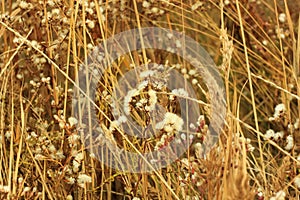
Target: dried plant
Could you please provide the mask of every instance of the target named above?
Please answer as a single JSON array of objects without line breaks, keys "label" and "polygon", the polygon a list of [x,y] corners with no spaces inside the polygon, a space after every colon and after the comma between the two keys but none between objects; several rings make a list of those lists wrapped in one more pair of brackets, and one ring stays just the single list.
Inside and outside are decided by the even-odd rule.
[{"label": "dried plant", "polygon": [[[300,93],[299,79],[300,47],[300,2],[291,0],[207,0],[191,0],[187,1],[171,0],[117,0],[105,1],[81,0],[77,1],[53,0],[9,0],[1,2],[0,19],[0,199],[175,199],[277,199],[298,199],[300,186],[300,143],[299,139]],[[169,35],[169,40],[175,44],[164,49],[148,49],[130,51],[110,63],[99,46],[117,34],[128,30],[153,26],[179,32],[188,36],[203,46],[215,63],[224,83],[226,103],[226,117],[216,145],[208,153],[203,150],[206,139],[212,135],[210,126],[214,121],[211,104],[212,98],[206,77],[196,69],[201,63],[190,63],[176,54],[185,44]],[[164,150],[174,140],[177,146],[168,149],[169,155],[159,158],[167,162],[176,156],[172,163],[152,171],[133,173],[112,168],[99,160],[99,156],[114,157],[120,156],[120,152],[108,152],[109,146],[103,141],[108,141],[124,151],[144,153]],[[83,79],[87,88],[91,83],[84,70],[92,70],[99,80],[93,89],[96,98],[90,99],[79,87]],[[181,101],[191,102],[189,109],[201,111],[195,116],[184,115]],[[131,168],[138,168],[140,163],[120,158],[112,161],[120,166],[134,163]],[[184,153],[177,157],[177,150],[185,144],[190,144]],[[167,88],[170,79],[177,88]],[[91,121],[96,121],[98,126],[90,127]],[[189,116],[193,123],[184,123]],[[154,166],[158,160],[153,159],[150,164]],[[183,83],[192,87],[179,87]],[[97,116],[92,118],[91,111]],[[191,95],[191,90],[195,91],[195,95]],[[142,137],[137,137],[134,130]],[[178,74],[174,76],[172,70]],[[118,113],[120,109],[125,113]]]}]

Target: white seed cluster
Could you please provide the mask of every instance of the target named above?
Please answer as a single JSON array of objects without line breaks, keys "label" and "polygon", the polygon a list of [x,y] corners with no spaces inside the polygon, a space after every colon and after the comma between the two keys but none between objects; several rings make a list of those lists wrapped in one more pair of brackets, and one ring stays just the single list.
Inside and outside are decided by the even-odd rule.
[{"label": "white seed cluster", "polygon": [[276,105],[274,115],[273,113],[273,117],[270,117],[269,120],[272,121],[277,121],[281,119],[285,114],[286,113],[286,109],[285,105],[281,103],[281,104]]}]

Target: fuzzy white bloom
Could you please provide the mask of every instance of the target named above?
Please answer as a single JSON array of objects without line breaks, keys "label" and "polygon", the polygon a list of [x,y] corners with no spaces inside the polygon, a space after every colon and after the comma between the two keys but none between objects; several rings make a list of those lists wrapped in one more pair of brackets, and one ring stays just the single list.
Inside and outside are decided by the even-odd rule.
[{"label": "fuzzy white bloom", "polygon": [[180,89],[173,89],[171,93],[175,95],[176,96],[184,97],[188,97],[189,96],[188,92],[184,89],[182,88],[178,88]]},{"label": "fuzzy white bloom", "polygon": [[120,126],[120,122],[117,120],[113,120],[115,121],[112,121],[110,125],[109,130],[111,132],[115,130]]},{"label": "fuzzy white bloom", "polygon": [[179,136],[181,136],[181,139],[185,141],[186,139],[186,134],[183,133]]},{"label": "fuzzy white bloom", "polygon": [[[173,34],[171,33],[167,33],[167,36],[170,40],[173,36]],[[178,63],[177,65],[179,65]]]},{"label": "fuzzy white bloom", "polygon": [[118,118],[119,123],[123,123],[127,122],[127,120],[126,116],[123,115]]},{"label": "fuzzy white bloom", "polygon": [[93,50],[94,46],[92,45],[94,44],[88,43],[87,48],[91,50]]},{"label": "fuzzy white bloom", "polygon": [[72,195],[68,195],[66,198],[66,200],[73,200],[73,199]]},{"label": "fuzzy white bloom", "polygon": [[65,157],[62,150],[58,150],[55,155],[56,158],[59,159],[64,159]]},{"label": "fuzzy white bloom", "polygon": [[124,103],[123,108],[126,115],[129,115],[131,110],[130,109],[130,105],[129,105],[132,99],[132,97],[136,96],[140,93],[139,92],[137,89],[133,89],[129,91],[128,90],[127,94],[124,99]]},{"label": "fuzzy white bloom", "polygon": [[255,146],[254,148],[251,144],[247,144],[247,148],[249,152],[253,152],[255,150]]},{"label": "fuzzy white bloom", "polygon": [[[82,159],[83,161],[84,155],[81,151],[80,153],[79,153],[75,156],[74,161],[79,162],[77,163],[81,163]],[[74,162],[73,161],[73,163],[74,163]]]},{"label": "fuzzy white bloom", "polygon": [[12,134],[12,132],[11,131],[6,131],[5,136],[8,140],[11,136]]},{"label": "fuzzy white bloom", "polygon": [[144,105],[145,104],[147,103],[147,99],[143,98],[142,99],[141,98],[139,102]]},{"label": "fuzzy white bloom", "polygon": [[71,144],[73,144],[77,142],[80,138],[80,136],[76,134],[73,134],[68,137],[68,142]]},{"label": "fuzzy white bloom", "polygon": [[48,5],[52,7],[55,6],[55,2],[52,0],[48,0],[47,3]]},{"label": "fuzzy white bloom", "polygon": [[21,80],[23,78],[23,74],[20,74],[20,73],[16,75],[17,79]]},{"label": "fuzzy white bloom", "polygon": [[183,165],[184,167],[189,168],[189,160],[186,158],[181,159],[180,161]]},{"label": "fuzzy white bloom", "polygon": [[93,153],[90,153],[90,157],[93,159],[97,158],[95,157],[97,156]]},{"label": "fuzzy white bloom", "polygon": [[268,139],[270,140],[270,139],[274,138],[275,133],[274,130],[270,129],[266,131],[265,135],[265,139],[269,140]]},{"label": "fuzzy white bloom", "polygon": [[91,15],[95,14],[94,13],[94,10],[91,8],[86,8],[86,12],[90,14]]},{"label": "fuzzy white bloom", "polygon": [[8,193],[10,190],[9,186],[7,185],[0,185],[0,191],[4,193]]},{"label": "fuzzy white bloom", "polygon": [[145,8],[149,8],[150,7],[150,3],[148,1],[144,0],[142,6]]},{"label": "fuzzy white bloom", "polygon": [[169,45],[166,50],[167,51],[171,53],[175,53],[175,49],[170,47]]},{"label": "fuzzy white bloom", "polygon": [[92,29],[95,27],[95,22],[91,20],[87,19],[86,23],[89,28]]},{"label": "fuzzy white bloom", "polygon": [[282,191],[277,192],[275,196],[270,198],[270,200],[285,200],[286,193],[285,192],[281,190]]},{"label": "fuzzy white bloom", "polygon": [[181,48],[182,46],[181,41],[180,40],[176,40],[175,43],[175,44],[177,48]]},{"label": "fuzzy white bloom", "polygon": [[190,124],[189,126],[190,128],[195,130],[196,128],[195,124],[191,123]]},{"label": "fuzzy white bloom", "polygon": [[69,117],[68,120],[69,123],[71,127],[77,124],[78,122],[78,120],[77,119],[73,117]]},{"label": "fuzzy white bloom", "polygon": [[131,200],[140,200],[140,198],[139,197],[135,197]]},{"label": "fuzzy white bloom", "polygon": [[18,179],[18,183],[22,183],[24,179],[22,178],[24,177],[19,177]]},{"label": "fuzzy white bloom", "polygon": [[282,139],[284,135],[284,132],[282,131],[278,132],[277,131],[274,135],[274,140],[277,141],[280,139]]},{"label": "fuzzy white bloom", "polygon": [[65,125],[65,122],[63,121],[59,121],[59,127],[62,129],[64,129]]},{"label": "fuzzy white bloom", "polygon": [[294,140],[292,135],[290,135],[285,139],[287,140],[287,144],[284,148],[288,151],[292,149],[294,145]]},{"label": "fuzzy white bloom", "polygon": [[181,71],[182,74],[186,74],[187,73],[187,69],[186,68],[182,68]]},{"label": "fuzzy white bloom", "polygon": [[286,21],[286,17],[285,13],[280,13],[278,17],[279,21],[282,23],[284,23]]},{"label": "fuzzy white bloom", "polygon": [[164,128],[165,131],[169,132],[174,130],[178,132],[182,130],[184,122],[182,118],[177,115],[173,113],[167,112],[166,114],[165,112],[164,120],[161,122],[156,124],[156,129],[160,129]]},{"label": "fuzzy white bloom", "polygon": [[37,160],[40,160],[45,159],[45,156],[44,156],[40,154],[37,154],[33,157]]},{"label": "fuzzy white bloom", "polygon": [[155,91],[151,89],[151,90],[148,91],[149,98],[148,103],[149,101],[149,111],[153,111],[155,108],[155,106],[157,102],[157,98],[156,91]]},{"label": "fuzzy white bloom", "polygon": [[37,84],[36,83],[34,80],[30,80],[30,82],[29,82],[32,86],[36,87]]},{"label": "fuzzy white bloom", "polygon": [[284,104],[279,104],[275,107],[275,111],[274,116],[279,115],[285,112],[286,110],[286,108]]},{"label": "fuzzy white bloom", "polygon": [[224,5],[229,5],[230,4],[230,0],[225,0],[224,3]]},{"label": "fuzzy white bloom", "polygon": [[155,70],[147,70],[140,73],[140,78],[144,78],[153,76],[156,72],[157,74],[157,71]]},{"label": "fuzzy white bloom", "polygon": [[16,37],[13,39],[13,43],[20,43],[21,41],[21,39],[17,37]]},{"label": "fuzzy white bloom", "polygon": [[31,190],[31,188],[29,187],[24,187],[23,192],[24,193],[25,193]]},{"label": "fuzzy white bloom", "polygon": [[192,84],[195,85],[199,82],[198,81],[197,79],[192,79]]},{"label": "fuzzy white bloom", "polygon": [[54,145],[53,144],[49,144],[51,145],[48,145],[48,150],[53,153],[54,152],[56,152],[56,149]]},{"label": "fuzzy white bloom", "polygon": [[195,151],[196,154],[195,154],[197,158],[201,159],[199,158],[203,157],[204,149],[203,145],[202,144],[198,142],[199,143],[197,143],[194,145]]},{"label": "fuzzy white bloom", "polygon": [[196,70],[192,69],[190,70],[189,70],[188,74],[192,76],[194,76],[196,74]]},{"label": "fuzzy white bloom", "polygon": [[273,117],[270,117],[269,120],[272,121],[276,120],[283,116],[286,111],[286,108],[284,104],[278,104],[277,106],[276,104],[274,115],[273,113]]},{"label": "fuzzy white bloom", "polygon": [[79,171],[80,163],[79,163],[74,160],[73,161],[73,169],[72,167],[73,172],[77,173]]},{"label": "fuzzy white bloom", "polygon": [[159,9],[156,7],[152,7],[151,10],[151,12],[155,14],[159,12]]},{"label": "fuzzy white bloom", "polygon": [[173,132],[174,129],[173,128],[170,124],[168,124],[164,126],[164,130],[169,133]]},{"label": "fuzzy white bloom", "polygon": [[32,40],[31,43],[31,45],[35,48],[40,49],[41,47],[41,46],[36,40]]},{"label": "fuzzy white bloom", "polygon": [[[51,84],[50,83],[51,78],[49,77],[45,78],[47,77],[42,77],[41,80],[43,83]],[[41,57],[41,59],[42,59],[42,58]]]},{"label": "fuzzy white bloom", "polygon": [[138,90],[142,90],[147,87],[148,83],[148,81],[146,80],[144,81],[142,81],[138,86]]},{"label": "fuzzy white bloom", "polygon": [[268,46],[268,41],[266,40],[264,40],[263,39],[262,44],[266,46],[267,44]]},{"label": "fuzzy white bloom", "polygon": [[60,10],[57,8],[52,10],[52,15],[59,15],[60,14]]},{"label": "fuzzy white bloom", "polygon": [[71,177],[66,177],[67,183],[70,184],[74,184],[75,182],[75,178]]},{"label": "fuzzy white bloom", "polygon": [[77,179],[77,182],[80,187],[84,188],[85,183],[91,183],[92,182],[92,178],[89,176],[85,174],[80,174]]},{"label": "fuzzy white bloom", "polygon": [[294,180],[294,184],[299,190],[300,186],[300,177],[299,176],[295,178]]},{"label": "fuzzy white bloom", "polygon": [[276,27],[275,31],[278,37],[282,39],[284,39],[285,38],[285,34],[283,28],[280,28]]},{"label": "fuzzy white bloom", "polygon": [[29,4],[25,1],[21,1],[19,5],[21,9],[25,9],[29,8]]}]

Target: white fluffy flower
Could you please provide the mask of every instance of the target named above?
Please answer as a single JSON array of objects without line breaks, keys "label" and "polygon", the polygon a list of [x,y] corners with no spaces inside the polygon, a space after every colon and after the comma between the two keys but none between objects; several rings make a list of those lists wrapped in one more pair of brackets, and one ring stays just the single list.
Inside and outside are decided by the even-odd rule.
[{"label": "white fluffy flower", "polygon": [[287,144],[284,148],[288,151],[292,149],[294,145],[294,140],[292,135],[290,135],[285,139],[287,140]]},{"label": "white fluffy flower", "polygon": [[270,200],[285,200],[286,193],[285,192],[281,190],[282,191],[277,192],[275,196],[270,198]]},{"label": "white fluffy flower", "polygon": [[77,142],[80,138],[80,136],[76,134],[73,134],[68,137],[68,142],[71,144],[73,144]]},{"label": "white fluffy flower", "polygon": [[172,91],[172,95],[173,94],[177,96],[184,97],[188,97],[189,96],[187,91],[185,89],[181,88],[177,89],[173,89]]},{"label": "white fluffy flower", "polygon": [[155,70],[147,70],[140,73],[140,78],[144,78],[153,76],[156,72],[157,74],[157,71]]},{"label": "white fluffy flower", "polygon": [[294,183],[297,188],[300,188],[300,177],[299,176],[294,179]]},{"label": "white fluffy flower", "polygon": [[174,96],[184,97],[188,97],[189,96],[187,91],[185,89],[181,88],[177,89],[173,89],[171,93],[172,93],[169,98],[170,100],[174,100]]},{"label": "white fluffy flower", "polygon": [[282,131],[278,132],[276,132],[274,136],[274,140],[277,141],[282,138],[283,138],[284,134],[284,132]]},{"label": "white fluffy flower", "polygon": [[25,9],[29,8],[29,4],[25,1],[21,1],[19,5],[21,9]]},{"label": "white fluffy flower", "polygon": [[125,113],[127,114],[125,115],[129,115],[130,113],[130,105],[129,105],[132,99],[132,97],[136,96],[140,93],[139,92],[137,89],[133,89],[129,91],[128,90],[127,94],[124,99],[124,104],[123,108]]},{"label": "white fluffy flower", "polygon": [[147,1],[145,0],[144,0],[142,6],[145,8],[149,8],[151,4]]},{"label": "white fluffy flower", "polygon": [[84,188],[85,183],[89,183],[92,182],[92,178],[89,176],[85,174],[80,174],[77,179],[77,182],[80,187]]},{"label": "white fluffy flower", "polygon": [[138,86],[138,90],[142,90],[148,85],[148,81],[146,80],[144,81],[142,81]]},{"label": "white fluffy flower", "polygon": [[272,121],[276,120],[283,116],[285,114],[286,110],[286,108],[284,104],[278,104],[277,106],[276,104],[274,115],[273,113],[273,117],[270,117],[269,120]]},{"label": "white fluffy flower", "polygon": [[76,155],[74,160],[78,162],[79,163],[83,160],[84,156],[85,155],[81,152]]},{"label": "white fluffy flower", "polygon": [[265,139],[270,139],[274,138],[275,133],[274,130],[270,129],[266,131],[265,135]]},{"label": "white fluffy flower", "polygon": [[93,29],[95,26],[95,22],[91,20],[88,19],[86,22],[88,27],[91,29]]},{"label": "white fluffy flower", "polygon": [[274,115],[278,115],[286,111],[285,105],[283,104],[279,104],[275,107],[275,111]]},{"label": "white fluffy flower", "polygon": [[69,123],[71,127],[77,124],[78,122],[78,120],[77,119],[73,117],[69,117],[68,120]]},{"label": "white fluffy flower", "polygon": [[196,70],[192,69],[190,70],[189,70],[188,74],[192,76],[194,76],[196,74]]},{"label": "white fluffy flower", "polygon": [[7,185],[0,185],[0,191],[4,193],[8,193],[10,190],[9,186]]},{"label": "white fluffy flower", "polygon": [[155,105],[157,102],[157,98],[156,91],[155,91],[151,89],[151,90],[148,91],[149,99],[149,108],[150,110],[148,111],[153,111],[155,109]]},{"label": "white fluffy flower", "polygon": [[280,13],[278,17],[279,21],[283,23],[286,21],[286,17],[285,13]]},{"label": "white fluffy flower", "polygon": [[119,123],[125,123],[127,120],[126,116],[123,115],[118,118]]},{"label": "white fluffy flower", "polygon": [[167,132],[173,130],[177,131],[181,131],[183,128],[183,126],[184,122],[182,118],[177,115],[173,113],[167,112],[166,114],[165,112],[164,120],[156,125],[156,129],[160,129],[164,128]]},{"label": "white fluffy flower", "polygon": [[74,184],[75,182],[75,178],[71,177],[66,177],[67,183],[70,184]]}]

